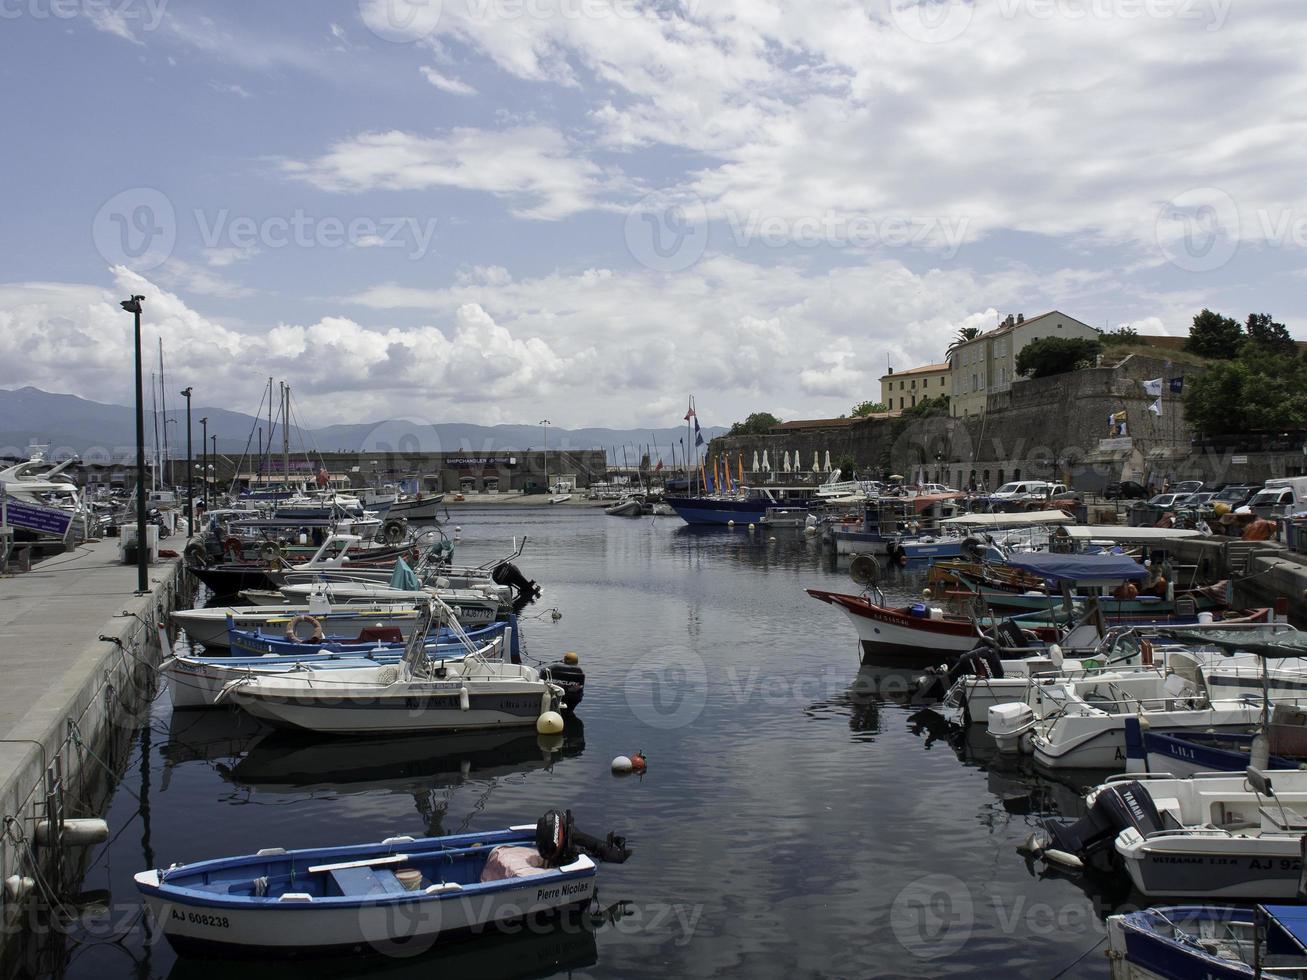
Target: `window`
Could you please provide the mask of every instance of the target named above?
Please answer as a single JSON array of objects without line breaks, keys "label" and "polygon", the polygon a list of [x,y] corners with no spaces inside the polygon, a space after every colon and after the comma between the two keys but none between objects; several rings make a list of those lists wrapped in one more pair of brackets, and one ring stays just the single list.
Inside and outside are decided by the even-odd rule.
[{"label": "window", "polygon": [[945,379],[942,375],[939,380],[940,382],[940,386],[943,387],[945,386]]},{"label": "window", "polygon": [[973,373],[971,379],[972,391],[979,391],[977,380],[978,376]]},{"label": "window", "polygon": [[917,382],[915,378],[913,380],[912,378],[911,386],[913,390],[915,390],[917,386]]},{"label": "window", "polygon": [[904,398],[900,395],[899,402],[899,407],[901,410],[904,406]]}]

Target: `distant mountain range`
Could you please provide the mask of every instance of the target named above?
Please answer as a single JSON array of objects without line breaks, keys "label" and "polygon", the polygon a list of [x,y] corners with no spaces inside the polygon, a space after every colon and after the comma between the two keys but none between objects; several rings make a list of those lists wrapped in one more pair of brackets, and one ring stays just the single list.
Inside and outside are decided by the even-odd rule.
[{"label": "distant mountain range", "polygon": [[[77,453],[90,461],[128,458],[134,456],[134,408],[95,402],[72,395],[51,393],[30,386],[14,390],[0,388],[0,455],[25,457],[32,442],[47,446],[52,457]],[[485,426],[456,422],[428,425],[392,419],[358,424],[333,425],[314,430],[291,426],[291,452],[302,454],[307,450],[361,452],[488,452],[542,448],[542,427],[530,424]],[[623,445],[633,465],[646,446],[657,445],[660,455],[670,463],[672,446],[685,437],[681,426],[656,429],[565,428],[549,427],[548,446],[563,449],[606,449],[620,464]],[[207,417],[209,435],[216,434],[218,451],[232,456],[257,450],[259,420],[246,414],[196,404],[192,409],[194,453],[200,455],[201,417]],[[185,456],[185,400],[178,398],[179,405],[169,404],[167,418],[178,423],[167,425],[173,458]],[[146,402],[146,453],[154,449],[154,416]],[[705,441],[727,431],[720,426],[702,429]],[[275,443],[281,446],[281,430],[278,424]],[[158,424],[165,426],[162,412]]]}]

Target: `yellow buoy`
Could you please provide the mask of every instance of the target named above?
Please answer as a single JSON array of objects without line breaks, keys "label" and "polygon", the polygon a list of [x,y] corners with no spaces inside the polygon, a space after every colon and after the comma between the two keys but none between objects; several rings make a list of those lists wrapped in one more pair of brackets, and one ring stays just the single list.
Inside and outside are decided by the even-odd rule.
[{"label": "yellow buoy", "polygon": [[564,727],[564,721],[561,715],[555,711],[546,711],[538,717],[536,726],[538,734],[545,735],[553,735],[562,732]]},{"label": "yellow buoy", "polygon": [[575,665],[579,664],[579,655],[575,652],[566,652],[563,657],[563,662],[569,665]]}]

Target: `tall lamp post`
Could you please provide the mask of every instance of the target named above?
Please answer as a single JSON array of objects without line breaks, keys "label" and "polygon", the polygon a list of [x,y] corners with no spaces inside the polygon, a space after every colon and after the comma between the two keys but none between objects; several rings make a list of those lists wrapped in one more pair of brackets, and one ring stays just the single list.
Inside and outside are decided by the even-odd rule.
[{"label": "tall lamp post", "polygon": [[211,506],[209,497],[208,480],[208,454],[207,417],[203,417],[200,421],[202,428],[202,476],[204,491],[202,502],[207,511]]},{"label": "tall lamp post", "polygon": [[186,463],[187,483],[187,506],[188,534],[194,535],[193,473],[192,442],[191,401],[193,389],[189,386],[179,393],[186,399],[186,416],[187,438]]},{"label": "tall lamp post", "polygon": [[137,543],[138,593],[148,592],[148,564],[149,556],[146,544],[146,523],[144,429],[141,336],[141,319],[143,295],[132,295],[129,300],[120,302],[121,308],[134,315],[136,440],[137,462]]},{"label": "tall lamp post", "polygon": [[550,494],[548,467],[547,444],[547,430],[550,420],[546,419],[539,421],[543,428],[543,455],[544,477],[546,494]]}]

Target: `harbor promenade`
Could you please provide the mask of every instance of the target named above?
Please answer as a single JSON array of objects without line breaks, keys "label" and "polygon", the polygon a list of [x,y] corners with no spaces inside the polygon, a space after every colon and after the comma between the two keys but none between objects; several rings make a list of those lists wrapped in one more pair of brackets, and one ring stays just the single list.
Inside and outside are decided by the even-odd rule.
[{"label": "harbor promenade", "polygon": [[[0,688],[0,816],[6,820],[6,836],[0,843],[0,877],[33,875],[31,855],[15,838],[35,840],[37,824],[59,813],[66,817],[98,815],[78,811],[76,804],[88,782],[103,779],[104,746],[130,727],[133,709],[159,655],[157,627],[172,609],[184,576],[179,559],[162,559],[150,568],[150,591],[137,595],[137,568],[119,563],[118,538],[91,542],[35,565],[31,571],[0,577],[0,658],[4,676]],[[4,925],[11,925],[22,911],[22,901],[0,890]],[[2,934],[7,948],[20,932],[6,927]],[[50,856],[36,849],[42,865]]]}]

